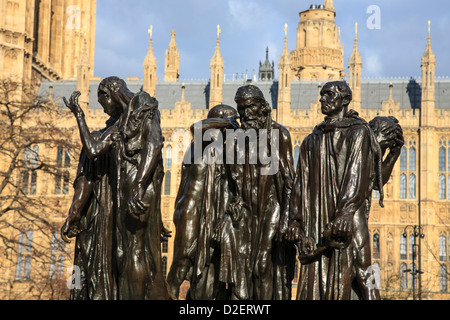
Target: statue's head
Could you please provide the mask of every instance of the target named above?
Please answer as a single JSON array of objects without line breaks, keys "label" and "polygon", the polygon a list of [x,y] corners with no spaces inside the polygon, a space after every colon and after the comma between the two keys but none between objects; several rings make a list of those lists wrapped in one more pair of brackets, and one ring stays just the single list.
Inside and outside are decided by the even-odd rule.
[{"label": "statue's head", "polygon": [[109,115],[115,118],[119,118],[124,111],[133,96],[133,94],[128,88],[124,80],[116,76],[112,76],[104,79],[100,82],[97,93],[98,97],[98,101],[102,106],[105,112]]},{"label": "statue's head", "polygon": [[237,115],[237,110],[234,108],[228,105],[223,104],[219,104],[210,109],[208,113],[207,118],[229,118]]},{"label": "statue's head", "polygon": [[237,104],[237,109],[240,117],[241,123],[243,129],[262,129],[268,127],[268,118],[270,121],[271,108],[268,102],[266,101],[262,92],[259,88],[253,85],[246,85],[239,88],[236,93],[235,97],[235,101]]},{"label": "statue's head", "polygon": [[347,111],[347,108],[350,103],[352,99],[352,92],[348,84],[344,81],[333,81],[325,84],[321,90],[320,95],[321,109],[322,113],[328,116],[335,116],[342,113]]}]

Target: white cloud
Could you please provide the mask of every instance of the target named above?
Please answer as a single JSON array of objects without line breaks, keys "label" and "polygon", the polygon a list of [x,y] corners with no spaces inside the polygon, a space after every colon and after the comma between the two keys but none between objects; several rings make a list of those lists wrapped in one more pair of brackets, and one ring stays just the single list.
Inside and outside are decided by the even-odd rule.
[{"label": "white cloud", "polygon": [[234,0],[230,0],[228,3],[229,10],[231,15],[235,21],[240,27],[245,28],[254,28],[262,23],[266,22],[267,16],[265,16],[266,12],[264,6],[258,3],[251,1]]},{"label": "white cloud", "polygon": [[367,51],[366,56],[364,63],[364,67],[363,71],[365,74],[365,76],[380,76],[384,74],[383,67],[379,54],[374,52],[368,52]]}]

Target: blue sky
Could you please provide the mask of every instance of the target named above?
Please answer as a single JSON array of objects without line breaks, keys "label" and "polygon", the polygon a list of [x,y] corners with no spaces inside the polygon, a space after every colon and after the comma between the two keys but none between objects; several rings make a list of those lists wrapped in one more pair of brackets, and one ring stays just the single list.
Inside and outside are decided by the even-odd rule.
[{"label": "blue sky", "polygon": [[[221,53],[224,59],[226,76],[238,73],[257,74],[260,61],[265,61],[265,49],[269,47],[269,59],[275,62],[276,69],[283,48],[284,34],[284,24],[288,25],[289,51],[296,47],[296,30],[299,20],[299,12],[308,9],[311,4],[322,4],[323,0],[147,0],[97,0],[95,66],[93,75],[103,77],[117,75],[124,78],[128,76],[143,76],[142,65],[148,49],[149,35],[147,31],[152,24],[154,53],[158,64],[157,74],[162,80],[164,71],[164,55],[169,43],[171,30],[175,29],[177,46],[180,53],[180,79],[187,81],[194,79],[208,80],[210,74],[209,63],[215,49],[218,23],[221,29],[220,40]],[[344,47],[344,67],[348,66],[348,59],[353,49],[355,22],[358,22],[359,50],[363,60],[363,77],[402,77],[417,76],[421,74],[420,64],[426,45],[429,19],[431,22],[432,47],[437,59],[436,76],[450,76],[450,0],[357,0],[335,0],[336,23],[341,29],[341,41]],[[367,21],[372,22],[374,11],[367,12],[368,8],[374,5],[380,9],[379,22],[375,29],[368,27]]]}]

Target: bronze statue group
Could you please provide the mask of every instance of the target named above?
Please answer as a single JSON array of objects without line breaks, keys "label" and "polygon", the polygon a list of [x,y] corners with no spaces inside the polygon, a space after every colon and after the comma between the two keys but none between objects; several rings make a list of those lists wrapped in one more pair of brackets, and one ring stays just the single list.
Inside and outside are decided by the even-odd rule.
[{"label": "bronze statue group", "polygon": [[[383,185],[387,182],[404,143],[402,129],[394,117],[376,117],[368,123],[348,107],[352,98],[351,90],[344,81],[328,82],[321,90],[321,110],[325,118],[301,144],[295,169],[290,133],[284,126],[272,120],[272,110],[258,86],[244,85],[238,89],[235,96],[236,108],[224,104],[211,107],[206,118],[191,126],[192,141],[185,153],[173,217],[175,228],[173,262],[165,280],[161,266],[161,239],[170,236],[161,219],[161,186],[164,174],[162,151],[164,143],[157,100],[145,92],[131,93],[123,80],[117,77],[103,79],[98,88],[98,100],[110,118],[102,130],[90,133],[78,102],[79,92],[74,92],[66,104],[76,117],[83,146],[74,187],[74,198],[67,218],[61,230],[63,240],[76,237],[74,265],[78,267],[79,286],[71,289],[71,299],[178,299],[180,286],[187,279],[190,285],[186,300],[291,300],[291,286],[298,259],[300,266],[296,299],[302,300],[380,299],[371,260],[368,221],[373,190],[379,190],[379,204],[383,206]],[[203,137],[207,132],[209,139],[195,139],[197,129]],[[222,139],[231,132],[236,135],[230,139]],[[265,161],[264,155],[274,161]]]}]

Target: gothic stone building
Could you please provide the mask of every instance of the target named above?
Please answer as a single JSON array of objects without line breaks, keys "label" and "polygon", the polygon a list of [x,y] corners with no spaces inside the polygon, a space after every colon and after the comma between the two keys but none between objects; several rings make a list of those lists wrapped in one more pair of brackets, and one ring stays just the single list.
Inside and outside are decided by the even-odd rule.
[{"label": "gothic stone building", "polygon": [[[450,80],[435,77],[436,60],[431,47],[431,32],[428,28],[428,38],[424,35],[424,54],[421,62],[422,76],[417,78],[376,79],[366,80],[362,78],[363,62],[358,50],[358,40],[356,31],[353,51],[348,63],[348,75],[344,74],[343,48],[335,21],[334,1],[328,0],[322,5],[314,5],[300,13],[295,49],[289,50],[286,27],[284,43],[280,40],[283,51],[278,60],[278,79],[274,78],[274,63],[270,64],[266,51],[266,62],[261,63],[260,78],[249,80],[245,77],[228,77],[224,75],[225,62],[221,55],[219,32],[210,63],[210,80],[180,83],[179,71],[180,57],[175,39],[176,33],[172,32],[164,63],[164,79],[158,79],[156,72],[158,65],[153,53],[153,42],[150,36],[148,53],[143,63],[144,78],[130,77],[125,79],[130,89],[136,93],[142,88],[158,99],[162,117],[162,127],[164,138],[165,174],[162,191],[162,213],[165,226],[175,234],[172,218],[181,172],[181,160],[190,140],[189,125],[206,117],[209,108],[221,103],[236,106],[233,99],[237,88],[250,81],[261,89],[274,110],[271,117],[289,129],[296,159],[301,142],[323,118],[318,100],[321,85],[329,80],[346,79],[353,92],[352,108],[368,121],[378,115],[392,115],[398,119],[404,131],[405,143],[400,157],[385,188],[385,208],[379,207],[377,201],[373,201],[369,222],[373,263],[380,268],[382,296],[389,299],[449,299],[450,241],[450,103]],[[69,31],[48,25],[46,30],[32,32],[32,19],[18,33],[6,28],[2,29],[2,50],[9,50],[8,37],[27,43],[27,32],[29,49],[18,48],[18,71],[26,79],[31,71],[43,75],[38,94],[49,97],[52,103],[63,108],[62,97],[69,97],[74,90],[82,91],[82,104],[87,116],[88,125],[92,129],[102,128],[107,118],[96,100],[96,90],[101,79],[92,77],[95,17],[95,4],[85,8],[78,4],[83,13],[80,24],[89,26],[87,32],[71,30],[71,36],[66,37]],[[60,199],[60,209],[63,214],[56,220],[61,226],[72,197],[72,188],[63,192],[49,182],[43,188],[44,181],[38,176],[36,195]],[[71,61],[77,60],[77,70],[68,70],[61,59],[60,42],[68,42],[76,48]],[[7,286],[14,278],[17,262],[13,261],[7,266],[11,270],[2,276],[0,285],[2,297],[11,296],[12,286]],[[164,270],[168,270],[172,262],[173,236],[162,248]],[[60,125],[71,127],[68,142],[79,139],[75,121],[67,120]],[[38,19],[48,8],[43,4],[49,2],[66,15],[69,9],[61,9],[58,1],[42,0]],[[13,9],[18,1],[8,1],[7,11]],[[70,174],[72,178],[77,162],[72,161]],[[45,150],[52,156],[57,157],[57,150]],[[16,19],[14,13],[9,21],[1,21],[5,25]],[[37,51],[31,50],[37,40]],[[26,9],[19,4],[18,11]],[[47,43],[50,34],[51,46]],[[70,253],[71,246],[65,246]]]}]

